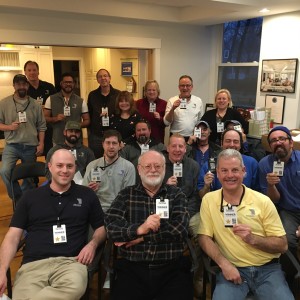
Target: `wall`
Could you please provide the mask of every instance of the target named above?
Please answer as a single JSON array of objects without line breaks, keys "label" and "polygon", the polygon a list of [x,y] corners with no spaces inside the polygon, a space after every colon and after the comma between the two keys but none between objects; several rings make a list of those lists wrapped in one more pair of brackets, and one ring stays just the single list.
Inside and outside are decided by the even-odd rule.
[{"label": "wall", "polygon": [[108,18],[102,18],[77,14],[28,10],[12,9],[8,8],[0,12],[0,34],[2,43],[14,43],[41,44],[61,46],[107,47],[128,48],[153,49],[154,77],[159,81],[161,88],[161,97],[166,99],[178,93],[178,79],[181,74],[190,74],[194,80],[194,94],[199,96],[206,102],[216,90],[210,91],[211,82],[209,78],[211,57],[211,42],[212,36],[210,27],[204,27],[146,21],[142,22],[128,21],[124,19]]}]

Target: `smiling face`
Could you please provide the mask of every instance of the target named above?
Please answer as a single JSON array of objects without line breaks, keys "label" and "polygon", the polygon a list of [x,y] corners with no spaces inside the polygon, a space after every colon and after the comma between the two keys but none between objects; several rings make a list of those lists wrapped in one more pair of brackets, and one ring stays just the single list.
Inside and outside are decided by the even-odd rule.
[{"label": "smiling face", "polygon": [[227,93],[223,92],[222,92],[218,94],[217,95],[215,101],[216,108],[217,108],[221,110],[227,109],[228,105],[229,107],[230,100]]},{"label": "smiling face", "polygon": [[39,72],[38,68],[36,64],[32,62],[33,63],[28,63],[26,66],[25,70],[24,71],[26,76],[30,82],[32,81],[36,81],[40,78],[38,78],[39,74]]},{"label": "smiling face", "polygon": [[122,98],[119,99],[119,108],[121,112],[129,112],[131,107],[130,102],[126,99],[122,97]]},{"label": "smiling face", "polygon": [[290,156],[292,152],[293,144],[293,140],[289,138],[286,132],[279,130],[275,130],[277,131],[272,132],[269,137],[269,144],[272,151],[278,158],[284,161],[287,161]]},{"label": "smiling face", "polygon": [[136,138],[139,143],[143,144],[149,141],[151,132],[151,129],[149,129],[147,124],[142,122],[140,122],[136,124],[135,129],[135,134]]},{"label": "smiling face", "polygon": [[102,87],[109,87],[110,85],[111,78],[110,75],[107,70],[103,69],[100,69],[97,74],[96,76],[97,80],[97,81],[100,85]]},{"label": "smiling face", "polygon": [[63,77],[61,82],[60,84],[62,91],[66,93],[67,94],[68,94],[72,93],[73,89],[74,89],[75,85],[73,78],[70,76],[67,76]]},{"label": "smiling face", "polygon": [[222,149],[234,149],[238,151],[240,151],[241,147],[241,141],[240,136],[238,132],[234,130],[229,130],[228,132],[224,132],[224,135],[222,141]]},{"label": "smiling face", "polygon": [[193,88],[193,84],[191,80],[189,78],[185,77],[181,79],[180,78],[179,84],[180,98],[188,98],[192,95],[191,94]]},{"label": "smiling face", "polygon": [[153,82],[151,83],[149,83],[146,87],[145,91],[145,95],[148,100],[148,101],[152,102],[156,100],[158,97],[158,93],[157,84]]},{"label": "smiling face", "polygon": [[176,163],[182,161],[183,158],[185,153],[186,153],[186,143],[183,137],[181,137],[171,136],[169,142],[168,147],[167,145],[167,150],[169,154],[169,158],[172,163]]}]

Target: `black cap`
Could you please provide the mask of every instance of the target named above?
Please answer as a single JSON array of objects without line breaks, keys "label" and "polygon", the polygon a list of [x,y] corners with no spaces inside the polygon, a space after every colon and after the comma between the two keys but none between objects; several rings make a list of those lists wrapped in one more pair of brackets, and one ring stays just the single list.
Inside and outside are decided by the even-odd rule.
[{"label": "black cap", "polygon": [[14,76],[13,80],[13,84],[17,83],[22,82],[28,83],[27,77],[25,75],[21,74],[18,74]]},{"label": "black cap", "polygon": [[240,125],[242,127],[241,123],[239,121],[235,120],[227,120],[226,122],[225,120],[224,127],[226,129],[228,128],[226,127],[230,124],[234,124],[232,125],[236,126]]},{"label": "black cap", "polygon": [[280,130],[281,131],[285,132],[289,138],[291,138],[291,134],[289,129],[287,127],[283,126],[277,126],[273,128],[272,128],[269,133],[267,139],[269,140],[270,135],[272,132]]},{"label": "black cap", "polygon": [[199,125],[203,125],[207,128],[210,128],[209,124],[207,124],[209,123],[203,120],[201,120],[196,127],[198,128],[201,126]]}]

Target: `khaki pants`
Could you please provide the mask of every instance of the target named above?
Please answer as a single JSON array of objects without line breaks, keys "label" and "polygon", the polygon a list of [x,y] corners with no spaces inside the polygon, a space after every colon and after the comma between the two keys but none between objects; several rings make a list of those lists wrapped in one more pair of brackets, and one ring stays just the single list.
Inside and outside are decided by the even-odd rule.
[{"label": "khaki pants", "polygon": [[77,262],[75,258],[69,257],[56,257],[54,258],[44,259],[24,264],[17,272],[13,290],[13,300],[73,300],[80,299],[86,290],[87,282],[87,266]]}]

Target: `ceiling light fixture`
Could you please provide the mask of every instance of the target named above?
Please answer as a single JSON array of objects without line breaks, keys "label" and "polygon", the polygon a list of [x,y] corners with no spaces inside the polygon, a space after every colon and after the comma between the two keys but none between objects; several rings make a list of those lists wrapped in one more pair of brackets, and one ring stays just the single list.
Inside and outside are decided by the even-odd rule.
[{"label": "ceiling light fixture", "polygon": [[259,11],[261,13],[267,13],[271,11],[267,8],[264,8]]}]

